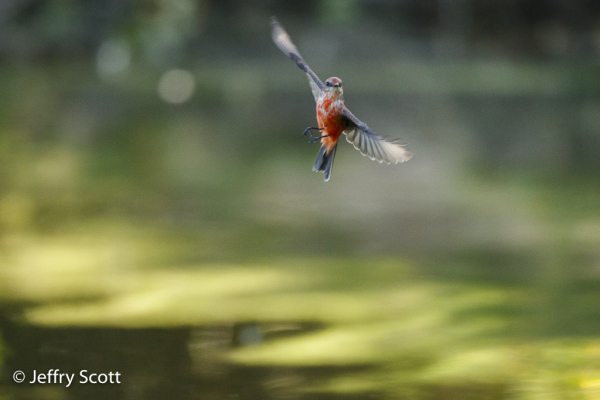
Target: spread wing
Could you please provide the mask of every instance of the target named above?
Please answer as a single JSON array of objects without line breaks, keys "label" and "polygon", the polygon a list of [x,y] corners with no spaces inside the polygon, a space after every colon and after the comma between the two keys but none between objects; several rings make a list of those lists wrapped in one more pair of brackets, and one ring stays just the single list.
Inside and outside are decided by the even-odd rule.
[{"label": "spread wing", "polygon": [[325,87],[321,80],[318,77],[310,68],[306,63],[293,43],[287,33],[279,23],[275,17],[271,17],[272,35],[272,39],[279,49],[297,64],[299,68],[303,70],[307,74],[313,95],[316,102]]},{"label": "spread wing", "polygon": [[388,164],[408,161],[414,155],[405,149],[402,145],[397,144],[395,139],[391,141],[378,135],[374,132],[363,122],[357,118],[344,106],[343,113],[346,120],[346,128],[343,132],[346,136],[347,141],[353,144],[356,149],[366,156],[381,163],[384,162]]}]

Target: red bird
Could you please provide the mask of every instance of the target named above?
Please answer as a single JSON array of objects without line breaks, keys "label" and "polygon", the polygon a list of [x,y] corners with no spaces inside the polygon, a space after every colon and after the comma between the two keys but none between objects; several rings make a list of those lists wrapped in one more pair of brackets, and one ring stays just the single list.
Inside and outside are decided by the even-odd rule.
[{"label": "red bird", "polygon": [[307,127],[303,134],[304,136],[312,130],[321,130],[321,136],[311,137],[310,142],[315,142],[320,139],[321,147],[316,161],[312,170],[323,172],[325,181],[329,181],[338,141],[342,133],[346,135],[347,141],[353,144],[361,153],[378,162],[393,163],[405,162],[411,158],[412,154],[394,140],[390,141],[376,134],[368,126],[353,115],[345,106],[343,98],[342,80],[336,77],[328,78],[324,84],[306,63],[291,40],[288,34],[278,22],[276,18],[272,16],[271,20],[273,40],[280,50],[296,63],[307,75],[316,103],[316,107],[318,127]]}]

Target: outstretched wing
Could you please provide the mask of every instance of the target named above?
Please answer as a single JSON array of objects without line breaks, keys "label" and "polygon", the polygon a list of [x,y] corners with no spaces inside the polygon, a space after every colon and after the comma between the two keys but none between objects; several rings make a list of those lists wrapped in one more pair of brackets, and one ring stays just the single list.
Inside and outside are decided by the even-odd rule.
[{"label": "outstretched wing", "polygon": [[363,122],[357,118],[344,106],[343,113],[346,120],[346,128],[343,132],[346,136],[347,141],[353,144],[355,148],[359,150],[364,155],[379,162],[392,163],[399,163],[407,161],[411,158],[413,154],[405,149],[402,145],[397,144],[395,140],[390,141],[378,135],[374,132]]},{"label": "outstretched wing", "polygon": [[279,49],[291,59],[307,74],[313,95],[316,102],[325,87],[321,80],[318,77],[310,68],[306,63],[293,43],[287,33],[279,23],[275,17],[271,17],[272,35],[272,39]]}]

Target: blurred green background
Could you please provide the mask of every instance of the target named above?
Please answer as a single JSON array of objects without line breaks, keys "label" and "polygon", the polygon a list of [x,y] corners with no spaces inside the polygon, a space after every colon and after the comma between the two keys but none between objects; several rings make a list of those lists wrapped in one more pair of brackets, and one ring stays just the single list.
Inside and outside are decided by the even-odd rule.
[{"label": "blurred green background", "polygon": [[[591,0],[401,0],[223,1],[207,0],[1,0],[0,9],[0,399],[429,399],[600,399],[600,4]],[[269,17],[276,15],[321,80],[334,75],[344,80],[346,105],[379,134],[400,139],[416,155],[407,164],[388,166],[371,161],[342,141],[330,183],[311,170],[319,145],[309,145],[301,132],[315,123],[314,102],[305,75],[271,43]],[[76,374],[81,370],[122,373],[121,385],[15,384],[12,372],[53,369]]]}]

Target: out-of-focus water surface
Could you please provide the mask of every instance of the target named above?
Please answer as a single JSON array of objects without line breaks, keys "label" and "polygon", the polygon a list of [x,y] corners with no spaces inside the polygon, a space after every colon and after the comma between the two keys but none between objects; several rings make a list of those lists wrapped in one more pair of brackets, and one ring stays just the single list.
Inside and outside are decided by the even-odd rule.
[{"label": "out-of-focus water surface", "polygon": [[[139,1],[47,2],[6,0],[0,18],[0,296],[0,399],[363,399],[600,399],[600,44],[598,7],[588,1],[534,3],[317,1],[300,5],[290,2]],[[385,166],[369,160],[344,141],[340,144],[330,183],[311,170],[319,145],[309,145],[301,131],[315,123],[314,102],[304,74],[271,43],[268,17],[277,14],[310,65],[324,79],[333,74],[344,80],[346,105],[376,132],[401,139],[416,156],[405,165]],[[34,374],[52,369],[78,374],[120,372],[121,384],[28,384]],[[16,370],[25,372],[26,383],[12,381]]]}]

